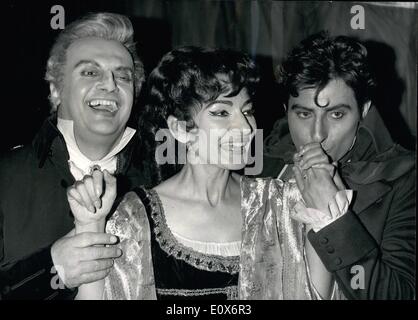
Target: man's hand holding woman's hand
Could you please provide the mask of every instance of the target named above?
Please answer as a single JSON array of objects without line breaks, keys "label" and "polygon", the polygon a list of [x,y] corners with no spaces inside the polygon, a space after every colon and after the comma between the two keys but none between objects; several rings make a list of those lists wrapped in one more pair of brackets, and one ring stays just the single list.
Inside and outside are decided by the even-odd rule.
[{"label": "man's hand holding woman's hand", "polygon": [[56,241],[51,248],[51,256],[55,267],[60,277],[68,288],[80,287],[80,285],[100,280],[107,276],[113,267],[114,259],[120,257],[122,253],[120,249],[115,245],[118,240],[116,236],[101,232],[84,232],[76,235],[74,228],[71,232]]},{"label": "man's hand holding woman's hand", "polygon": [[75,228],[70,233],[56,241],[51,248],[51,254],[53,262],[61,278],[68,288],[77,287],[83,284],[97,281],[103,279],[111,270],[113,266],[113,260],[121,256],[122,252],[115,244],[117,243],[117,237],[113,235],[104,233],[106,218],[111,209],[116,196],[116,179],[106,171],[94,170],[91,176],[85,176],[82,181],[77,181],[74,185],[67,189],[67,198],[75,219]]}]

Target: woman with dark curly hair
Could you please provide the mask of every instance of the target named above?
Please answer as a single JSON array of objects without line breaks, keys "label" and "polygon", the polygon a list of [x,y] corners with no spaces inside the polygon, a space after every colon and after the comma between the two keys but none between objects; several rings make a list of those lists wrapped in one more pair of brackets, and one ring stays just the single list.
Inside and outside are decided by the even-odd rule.
[{"label": "woman with dark curly hair", "polygon": [[[305,253],[305,226],[291,218],[291,211],[301,198],[295,183],[285,184],[278,180],[261,181],[240,176],[237,172],[245,167],[249,158],[250,145],[257,129],[252,101],[259,79],[255,64],[247,55],[230,50],[184,47],[172,51],[165,55],[148,79],[148,103],[142,119],[143,134],[148,132],[150,149],[161,167],[166,165],[162,160],[178,170],[175,174],[165,180],[167,171],[161,170],[164,181],[152,189],[140,188],[126,195],[107,223],[106,231],[119,236],[123,256],[116,260],[113,270],[105,280],[80,288],[78,298],[133,299],[249,299],[309,299],[330,296],[331,281],[326,271],[313,250]],[[114,179],[105,172],[106,191],[102,206],[97,206],[94,215],[77,202],[84,203],[74,187],[68,192],[76,226],[91,231],[103,231],[106,217],[113,201]],[[172,150],[165,146],[171,137],[177,141],[178,157],[164,157],[160,149],[164,147],[169,154]],[[321,280],[312,282],[310,274]],[[168,139],[157,144],[161,137]]]}]

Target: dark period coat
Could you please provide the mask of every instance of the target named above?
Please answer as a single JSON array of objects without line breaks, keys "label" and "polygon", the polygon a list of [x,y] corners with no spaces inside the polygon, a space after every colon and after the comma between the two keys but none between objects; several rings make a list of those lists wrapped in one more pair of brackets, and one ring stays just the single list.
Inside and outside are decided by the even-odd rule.
[{"label": "dark period coat", "polygon": [[[346,185],[354,191],[354,197],[349,210],[344,216],[317,232],[310,231],[308,237],[326,267],[335,277],[346,298],[351,299],[415,299],[415,241],[416,233],[415,174],[415,158],[412,153],[394,143],[376,110],[372,109],[360,127],[354,147],[339,163],[339,170]],[[283,119],[276,124],[272,134],[265,140],[263,176],[277,177],[285,164],[292,164],[292,156],[295,151],[288,129],[287,120]]]},{"label": "dark period coat", "polygon": [[[51,284],[56,273],[52,268],[52,260],[50,252],[51,245],[74,228],[73,218],[67,201],[66,188],[74,184],[74,179],[70,172],[68,165],[69,156],[64,139],[56,126],[56,117],[53,116],[46,120],[41,129],[31,144],[11,151],[0,159],[0,299],[40,299],[67,298],[74,295],[74,290],[53,290]],[[122,195],[135,186],[150,184],[151,179],[144,163],[134,165],[133,159],[139,155],[139,138],[136,134],[125,148],[118,155],[116,176],[118,183],[118,195]]]}]

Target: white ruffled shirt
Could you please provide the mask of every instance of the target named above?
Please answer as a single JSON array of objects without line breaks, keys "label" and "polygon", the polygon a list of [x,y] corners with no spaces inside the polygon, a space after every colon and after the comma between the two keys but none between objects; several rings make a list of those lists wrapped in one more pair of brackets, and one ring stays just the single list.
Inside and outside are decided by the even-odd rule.
[{"label": "white ruffled shirt", "polygon": [[325,213],[316,209],[312,208],[307,208],[304,203],[298,202],[293,209],[292,214],[292,218],[299,221],[311,226],[315,233],[331,223],[335,221],[342,216],[347,213],[349,206],[351,203],[353,195],[353,191],[347,189],[338,191],[335,196],[329,204],[329,210],[331,215]]},{"label": "white ruffled shirt", "polygon": [[136,130],[127,126],[122,137],[118,144],[105,156],[102,159],[93,161],[86,157],[80,150],[75,139],[72,120],[67,120],[59,118],[57,120],[57,127],[62,134],[64,138],[69,155],[69,165],[70,171],[75,179],[76,180],[81,180],[86,175],[91,173],[94,166],[99,166],[101,170],[107,170],[109,173],[114,174],[117,167],[117,155],[129,142],[135,134]]},{"label": "white ruffled shirt", "polygon": [[[295,206],[292,211],[292,218],[308,225],[312,227],[313,231],[317,232],[318,231],[335,221],[342,216],[347,213],[349,207],[351,203],[353,196],[353,190],[345,189],[337,192],[334,198],[329,204],[329,208],[330,214],[328,214],[313,208],[306,208],[304,201],[299,201]],[[285,166],[279,174],[278,179],[282,178],[285,175],[289,165],[285,165]]]}]

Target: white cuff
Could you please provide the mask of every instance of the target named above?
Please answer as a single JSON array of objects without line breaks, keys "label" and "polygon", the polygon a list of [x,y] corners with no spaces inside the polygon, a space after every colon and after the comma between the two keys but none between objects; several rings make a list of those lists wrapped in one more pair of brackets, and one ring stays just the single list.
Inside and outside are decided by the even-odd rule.
[{"label": "white cuff", "polygon": [[316,232],[333,222],[343,215],[347,212],[352,200],[353,195],[353,191],[348,189],[344,190],[341,190],[337,192],[334,198],[328,205],[330,213],[325,213],[316,209],[312,208],[307,208],[302,200],[298,202],[293,209],[291,214],[292,218],[308,225]]}]

